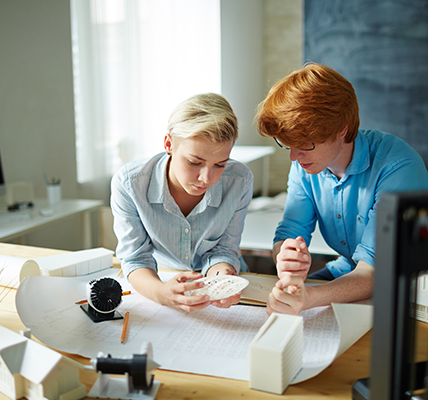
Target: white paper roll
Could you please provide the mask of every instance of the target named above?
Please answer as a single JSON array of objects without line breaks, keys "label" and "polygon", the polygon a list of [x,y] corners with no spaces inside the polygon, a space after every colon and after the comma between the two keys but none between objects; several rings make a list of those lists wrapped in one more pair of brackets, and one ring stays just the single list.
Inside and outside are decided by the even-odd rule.
[{"label": "white paper roll", "polygon": [[18,287],[20,282],[25,278],[29,276],[40,276],[41,272],[40,268],[36,261],[29,259],[4,255],[0,255],[0,286],[2,286],[14,288]]}]

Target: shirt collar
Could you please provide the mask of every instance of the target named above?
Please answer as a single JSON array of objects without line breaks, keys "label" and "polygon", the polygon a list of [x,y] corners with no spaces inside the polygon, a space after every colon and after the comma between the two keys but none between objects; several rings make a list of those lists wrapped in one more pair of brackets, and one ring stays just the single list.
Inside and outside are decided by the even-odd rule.
[{"label": "shirt collar", "polygon": [[[370,165],[370,158],[368,142],[367,138],[359,130],[354,142],[354,149],[351,161],[347,168],[344,176],[342,177],[341,181],[345,181],[349,175],[359,174],[366,170]],[[321,172],[321,175],[331,177],[333,174],[327,169]]]},{"label": "shirt collar", "polygon": [[156,163],[152,171],[148,188],[148,201],[151,203],[164,203],[164,190],[165,186],[167,187],[166,171],[166,167],[168,163],[169,157],[167,154],[164,154]]},{"label": "shirt collar", "polygon": [[354,142],[354,150],[352,159],[346,171],[346,175],[350,175],[362,173],[364,171],[370,166],[370,156],[368,143],[367,139],[359,130]]}]

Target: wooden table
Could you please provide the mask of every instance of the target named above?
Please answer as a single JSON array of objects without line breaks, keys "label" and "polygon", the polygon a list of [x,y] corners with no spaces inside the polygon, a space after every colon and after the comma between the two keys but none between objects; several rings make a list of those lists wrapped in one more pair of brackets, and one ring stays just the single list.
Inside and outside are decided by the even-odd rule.
[{"label": "wooden table", "polygon": [[[317,376],[307,381],[294,385],[289,386],[282,396],[250,389],[247,381],[243,381],[191,374],[161,370],[155,370],[155,380],[162,382],[156,398],[156,400],[171,399],[175,400],[206,399],[218,400],[255,399],[265,400],[282,398],[299,400],[334,399],[352,399],[351,393],[352,385],[357,379],[369,376],[370,333],[368,333],[330,365],[327,369]],[[17,332],[25,328],[18,316],[15,305],[16,290],[6,290],[0,286],[0,324]],[[64,253],[64,251],[0,243],[0,254],[31,258]],[[87,386],[88,393],[98,376],[95,371],[81,370],[81,382]],[[67,355],[83,364],[89,364],[89,360],[77,355]],[[0,392],[0,400],[8,398]],[[115,259],[115,266],[119,268],[119,262]]]}]

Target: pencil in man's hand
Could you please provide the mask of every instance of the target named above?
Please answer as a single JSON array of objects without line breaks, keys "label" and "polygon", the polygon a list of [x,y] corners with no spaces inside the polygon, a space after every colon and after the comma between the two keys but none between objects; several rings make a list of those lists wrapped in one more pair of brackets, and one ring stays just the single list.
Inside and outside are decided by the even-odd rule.
[{"label": "pencil in man's hand", "polygon": [[125,342],[128,328],[129,316],[129,312],[126,312],[123,325],[121,336],[120,340],[122,344]]}]

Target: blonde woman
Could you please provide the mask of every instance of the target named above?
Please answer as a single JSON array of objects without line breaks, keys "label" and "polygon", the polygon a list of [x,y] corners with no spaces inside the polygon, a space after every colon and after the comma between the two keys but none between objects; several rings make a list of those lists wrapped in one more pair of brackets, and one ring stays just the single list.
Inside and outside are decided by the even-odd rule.
[{"label": "blonde woman", "polygon": [[[121,261],[123,271],[135,289],[144,296],[161,304],[186,312],[198,311],[211,304],[226,309],[240,300],[240,294],[218,301],[211,302],[207,296],[185,296],[183,292],[196,289],[204,285],[192,280],[218,274],[237,275],[245,264],[240,256],[239,245],[247,209],[252,197],[253,176],[248,167],[236,161],[230,160],[230,153],[238,135],[237,119],[230,105],[224,97],[213,93],[195,95],[179,104],[170,116],[167,133],[164,139],[165,152],[148,159],[131,162],[120,169],[113,177],[111,203],[114,216],[114,228],[118,241],[116,255]],[[157,275],[157,265],[181,271],[172,279],[164,284]]]}]

